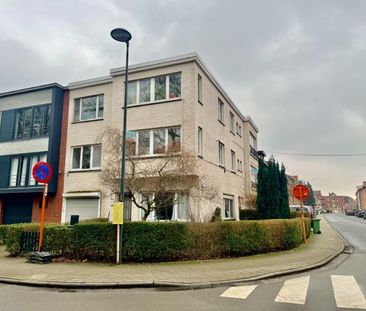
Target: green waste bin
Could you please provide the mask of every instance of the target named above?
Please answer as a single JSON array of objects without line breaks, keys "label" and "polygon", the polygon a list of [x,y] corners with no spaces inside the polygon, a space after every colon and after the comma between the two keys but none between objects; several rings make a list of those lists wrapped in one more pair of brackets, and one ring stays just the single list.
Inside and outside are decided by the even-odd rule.
[{"label": "green waste bin", "polygon": [[319,234],[321,233],[320,228],[320,219],[312,219],[311,222],[312,222],[313,232],[315,234]]}]

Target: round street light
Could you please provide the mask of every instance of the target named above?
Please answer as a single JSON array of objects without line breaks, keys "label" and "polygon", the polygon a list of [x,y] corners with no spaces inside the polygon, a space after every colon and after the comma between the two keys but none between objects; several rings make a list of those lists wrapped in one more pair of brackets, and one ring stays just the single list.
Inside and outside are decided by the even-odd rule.
[{"label": "round street light", "polygon": [[[123,112],[123,120],[122,143],[122,159],[121,172],[120,195],[120,201],[122,204],[122,208],[124,208],[125,190],[125,173],[126,151],[126,141],[127,119],[127,108],[128,74],[129,46],[129,42],[133,36],[128,31],[122,28],[117,28],[112,30],[110,34],[113,39],[117,41],[126,43],[126,56],[125,79],[125,86]],[[119,264],[122,262],[123,252],[123,218],[121,223],[118,227],[118,241],[117,264]]]},{"label": "round street light", "polygon": [[128,31],[122,28],[115,28],[117,29],[113,29],[110,34],[113,39],[120,42],[124,42],[126,43],[131,40],[132,36]]}]

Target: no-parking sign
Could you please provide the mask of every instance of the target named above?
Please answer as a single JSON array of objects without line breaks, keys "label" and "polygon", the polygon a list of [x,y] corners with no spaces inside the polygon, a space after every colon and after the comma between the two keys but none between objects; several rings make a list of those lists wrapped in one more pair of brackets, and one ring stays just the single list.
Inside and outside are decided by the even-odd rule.
[{"label": "no-parking sign", "polygon": [[32,174],[35,180],[40,183],[48,183],[52,178],[52,169],[50,165],[46,162],[37,162],[34,166],[32,172]]}]

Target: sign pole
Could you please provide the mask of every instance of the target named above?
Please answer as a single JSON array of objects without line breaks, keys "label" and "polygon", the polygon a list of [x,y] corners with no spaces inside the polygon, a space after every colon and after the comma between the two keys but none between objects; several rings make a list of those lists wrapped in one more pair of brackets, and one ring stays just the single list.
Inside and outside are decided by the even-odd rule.
[{"label": "sign pole", "polygon": [[306,234],[304,218],[304,212],[303,201],[302,190],[300,187],[300,196],[301,212],[301,222],[303,238],[305,244],[307,243]]},{"label": "sign pole", "polygon": [[47,192],[47,183],[43,183],[44,187],[42,199],[42,205],[41,218],[40,231],[39,244],[38,248],[38,252],[40,252],[43,244],[43,239],[44,225],[45,211],[45,207]]}]

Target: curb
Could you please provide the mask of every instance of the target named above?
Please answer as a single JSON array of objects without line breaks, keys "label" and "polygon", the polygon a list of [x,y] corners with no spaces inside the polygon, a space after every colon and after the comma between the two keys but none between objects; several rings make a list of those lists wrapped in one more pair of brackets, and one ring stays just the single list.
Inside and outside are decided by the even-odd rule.
[{"label": "curb", "polygon": [[222,280],[205,283],[189,283],[157,281],[141,282],[133,282],[125,283],[121,282],[105,283],[71,282],[54,282],[50,281],[44,282],[31,281],[0,277],[0,283],[11,285],[26,286],[30,287],[53,288],[76,289],[120,289],[143,288],[160,288],[166,290],[177,290],[198,289],[211,288],[229,285],[234,285],[240,283],[251,282],[299,273],[319,268],[326,265],[343,253],[351,253],[346,249],[349,248],[353,251],[353,246],[325,219],[337,235],[342,246],[332,254],[316,263],[297,268],[280,271],[259,275],[252,277],[227,280]]}]

